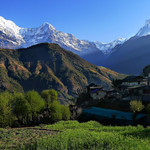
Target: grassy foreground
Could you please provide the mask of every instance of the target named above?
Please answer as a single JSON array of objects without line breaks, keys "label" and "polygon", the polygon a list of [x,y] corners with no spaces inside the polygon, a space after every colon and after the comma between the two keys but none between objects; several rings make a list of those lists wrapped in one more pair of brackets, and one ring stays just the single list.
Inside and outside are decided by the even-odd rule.
[{"label": "grassy foreground", "polygon": [[150,150],[150,128],[144,128],[141,126],[134,127],[130,126],[124,127],[103,126],[96,122],[92,121],[85,123],[79,123],[76,121],[61,121],[52,125],[48,125],[41,127],[30,128],[12,129],[0,129],[0,149],[21,149],[28,150],[32,149],[32,150],[36,149],[41,150],[87,150],[85,149],[92,150]]}]

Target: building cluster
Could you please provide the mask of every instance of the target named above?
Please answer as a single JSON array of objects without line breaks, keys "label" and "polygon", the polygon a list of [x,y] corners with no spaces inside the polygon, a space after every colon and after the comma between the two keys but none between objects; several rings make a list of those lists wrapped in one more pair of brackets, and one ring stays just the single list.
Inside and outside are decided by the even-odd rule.
[{"label": "building cluster", "polygon": [[144,77],[146,76],[128,76],[119,83],[117,87],[115,87],[111,90],[107,91],[103,89],[103,87],[93,84],[89,84],[91,85],[87,86],[87,91],[94,101],[95,100],[101,100],[107,98],[113,98],[121,100],[129,100],[127,101],[134,100],[139,100],[147,102],[149,101],[150,103],[150,76]]},{"label": "building cluster", "polygon": [[150,101],[150,79],[149,77],[139,76],[134,77],[130,76],[128,77],[123,80],[122,79],[122,83],[119,87],[119,90],[122,95],[122,100],[140,100],[146,102]]}]

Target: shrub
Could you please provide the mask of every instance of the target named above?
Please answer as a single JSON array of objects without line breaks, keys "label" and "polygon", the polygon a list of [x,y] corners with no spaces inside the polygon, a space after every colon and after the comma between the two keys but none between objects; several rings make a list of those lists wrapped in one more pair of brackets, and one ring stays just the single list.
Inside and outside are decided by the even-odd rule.
[{"label": "shrub", "polygon": [[141,101],[133,100],[130,102],[130,109],[131,109],[133,113],[140,112],[144,107],[144,106]]},{"label": "shrub", "polygon": [[141,111],[144,107],[144,106],[141,101],[133,100],[130,102],[130,108],[133,113],[133,124],[135,124],[137,113]]}]

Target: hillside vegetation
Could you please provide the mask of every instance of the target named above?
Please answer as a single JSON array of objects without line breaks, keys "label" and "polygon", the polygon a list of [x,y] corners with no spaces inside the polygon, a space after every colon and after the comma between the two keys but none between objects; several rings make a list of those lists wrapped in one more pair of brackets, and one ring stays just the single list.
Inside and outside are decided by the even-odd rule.
[{"label": "hillside vegetation", "polygon": [[55,90],[52,89],[48,90],[42,90],[41,95],[37,92],[33,90],[29,91],[24,94],[20,93],[22,92],[14,93],[4,92],[0,93],[0,127],[15,127],[32,126],[44,123],[48,124],[49,123],[53,123],[57,121],[64,120],[69,120],[71,114],[68,106],[60,104],[57,97],[57,93]]},{"label": "hillside vegetation", "polygon": [[150,150],[150,128],[143,128],[142,126],[132,127],[131,126],[123,127],[104,126],[96,122],[92,121],[85,123],[79,123],[76,121],[61,121],[55,124],[38,127],[31,128],[11,129],[0,129],[0,136],[1,134],[0,143],[0,149],[17,149],[30,150],[37,149],[48,150],[46,149],[53,150],[79,150],[83,149],[96,150]]},{"label": "hillside vegetation", "polygon": [[0,90],[2,91],[6,90],[11,91],[19,91],[21,92],[31,90],[33,89],[40,92],[44,89],[49,89],[53,88],[58,91],[59,98],[68,97],[68,95],[72,95],[76,90],[84,87],[91,83],[99,84],[99,85],[103,86],[107,89],[111,87],[111,79],[122,78],[124,77],[124,75],[111,71],[111,70],[96,66],[87,62],[71,52],[65,50],[58,45],[54,44],[42,43],[44,44],[39,44],[25,49],[11,50],[1,49],[0,52]]}]

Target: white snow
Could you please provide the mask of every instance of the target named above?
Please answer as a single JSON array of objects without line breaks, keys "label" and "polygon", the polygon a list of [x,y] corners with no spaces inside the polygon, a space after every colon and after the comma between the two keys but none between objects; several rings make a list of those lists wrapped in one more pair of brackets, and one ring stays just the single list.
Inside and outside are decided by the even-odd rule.
[{"label": "white snow", "polygon": [[[96,50],[100,50],[102,52],[106,55],[108,55],[112,53],[112,49],[115,48],[116,45],[121,44],[122,44],[129,39],[127,38],[120,38],[111,42],[107,43],[104,43],[97,41],[92,42],[87,40],[80,40],[71,34],[64,33],[56,30],[52,25],[46,22],[39,27],[35,28],[22,28],[17,26],[16,24],[9,20],[7,20],[0,16],[0,31],[6,35],[4,38],[1,34],[0,39],[4,39],[7,38],[6,40],[14,44],[14,47],[29,47],[29,46],[44,42],[55,43],[59,44],[62,47],[79,55],[89,53]],[[138,36],[142,36],[150,34],[150,20],[147,20],[145,26],[142,28],[140,30],[136,35]],[[5,48],[9,48],[7,47],[2,47]]]},{"label": "white snow", "polygon": [[9,20],[5,20],[4,18],[0,16],[0,30],[1,30],[5,33],[6,33],[10,32],[8,33],[15,37],[19,39],[20,38],[22,37],[19,35],[19,31],[21,28],[16,25],[16,24]]},{"label": "white snow", "polygon": [[140,36],[145,36],[150,35],[150,20],[146,20],[145,25],[140,29],[136,35],[137,36],[142,37]]},{"label": "white snow", "polygon": [[119,44],[122,44],[129,39],[125,38],[118,38],[118,39],[113,41],[109,43],[102,43],[97,41],[93,42],[95,43],[97,48],[101,50],[105,55],[109,55],[112,51],[112,50],[115,46]]}]

